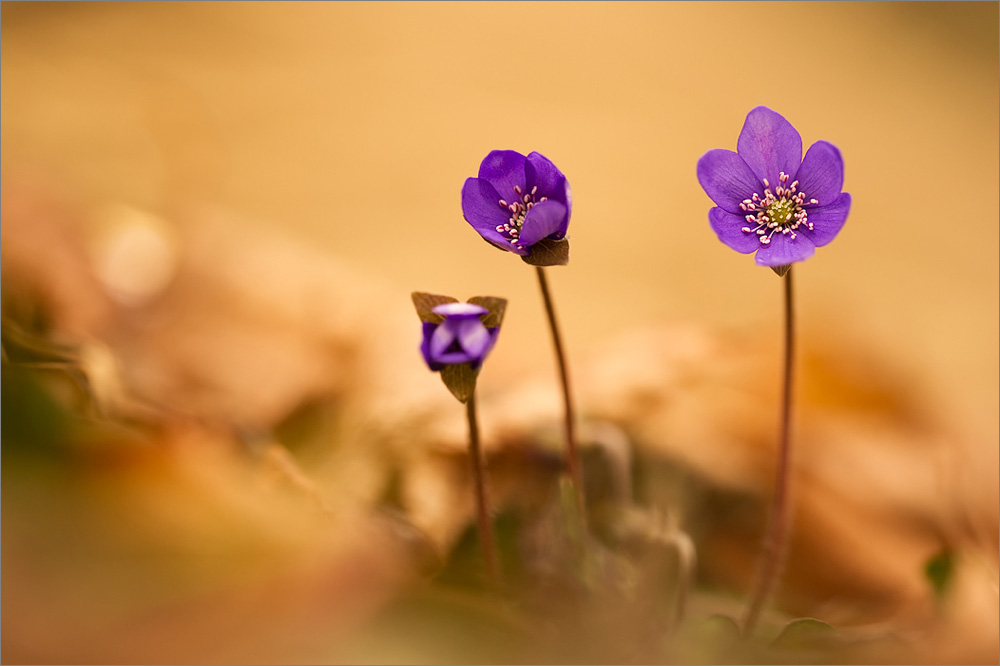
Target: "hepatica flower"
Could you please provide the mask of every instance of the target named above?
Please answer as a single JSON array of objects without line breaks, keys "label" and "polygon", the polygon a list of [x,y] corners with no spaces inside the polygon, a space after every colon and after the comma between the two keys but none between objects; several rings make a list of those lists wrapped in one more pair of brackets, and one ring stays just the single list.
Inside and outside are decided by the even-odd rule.
[{"label": "hepatica flower", "polygon": [[824,246],[833,240],[845,223],[851,204],[850,194],[842,192],[844,169],[840,151],[830,143],[821,140],[813,144],[803,158],[801,136],[781,114],[759,105],[748,114],[737,142],[737,152],[714,148],[698,161],[697,174],[699,182],[708,195],[717,205],[709,211],[709,224],[723,243],[742,254],[756,252],[755,264],[776,268],[805,260],[813,255],[816,247]]},{"label": "hepatica flower", "polygon": [[491,512],[487,489],[486,463],[480,445],[475,393],[477,379],[482,363],[494,345],[504,316],[507,302],[504,298],[477,296],[462,304],[452,297],[413,291],[411,298],[423,326],[421,352],[431,370],[440,372],[441,379],[452,394],[466,406],[469,429],[470,454],[477,511],[478,530],[487,570],[493,580],[498,581],[500,576],[499,557],[490,516]]},{"label": "hepatica flower", "polygon": [[547,239],[557,241],[565,238],[571,214],[572,200],[570,187],[564,175],[549,159],[537,152],[525,156],[511,150],[496,150],[489,153],[480,166],[478,177],[468,178],[462,190],[462,206],[464,217],[483,238],[497,247],[525,257],[530,255],[533,246]]},{"label": "hepatica flower", "polygon": [[569,263],[569,243],[566,235],[572,211],[572,194],[566,177],[549,159],[535,151],[526,156],[511,150],[496,150],[489,153],[480,165],[478,177],[468,178],[462,189],[462,208],[465,219],[486,241],[499,248],[519,255],[524,262],[535,266],[548,318],[563,391],[568,467],[576,494],[578,513],[582,518],[585,514],[582,471],[574,435],[575,429],[568,371],[553,304],[544,268]]},{"label": "hepatica flower", "polygon": [[499,327],[487,328],[480,317],[489,313],[486,308],[470,303],[451,302],[435,306],[430,311],[444,319],[439,323],[424,321],[421,351],[428,366],[434,371],[441,371],[445,366],[469,363],[473,369],[478,369],[494,345],[499,331]]}]

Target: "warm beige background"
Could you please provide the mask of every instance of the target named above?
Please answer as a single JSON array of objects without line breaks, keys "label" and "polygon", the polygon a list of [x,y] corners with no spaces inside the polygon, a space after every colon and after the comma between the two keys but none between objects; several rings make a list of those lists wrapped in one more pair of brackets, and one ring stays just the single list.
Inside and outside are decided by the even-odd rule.
[{"label": "warm beige background", "polygon": [[[780,293],[776,277],[719,244],[707,226],[708,201],[694,177],[696,159],[711,147],[733,148],[746,111],[760,103],[782,112],[801,132],[806,145],[825,138],[841,148],[855,208],[841,237],[798,270],[801,322],[806,334],[834,326],[845,346],[863,342],[903,364],[957,423],[956,437],[985,457],[988,486],[996,487],[998,327],[998,20],[997,3],[278,3],[3,4],[2,165],[5,174],[39,174],[86,203],[96,220],[109,204],[128,204],[172,220],[207,206],[237,215],[249,223],[283,228],[396,285],[401,303],[414,288],[465,297],[484,292],[511,299],[509,321],[485,381],[499,381],[528,363],[551,364],[532,270],[483,243],[462,220],[458,190],[489,149],[541,150],[559,165],[574,186],[573,263],[550,273],[572,354],[634,325],[671,319],[694,320],[758,331],[761,344],[774,346]],[[415,344],[416,328],[399,334],[401,346]]]}]

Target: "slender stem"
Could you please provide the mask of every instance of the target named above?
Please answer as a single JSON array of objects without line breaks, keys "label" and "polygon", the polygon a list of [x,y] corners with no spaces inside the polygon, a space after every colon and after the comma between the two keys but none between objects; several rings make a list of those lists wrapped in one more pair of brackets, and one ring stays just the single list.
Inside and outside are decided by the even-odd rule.
[{"label": "slender stem", "polygon": [[499,559],[496,547],[487,490],[487,483],[485,465],[479,440],[479,433],[475,402],[475,390],[466,402],[469,426],[470,460],[477,508],[478,526],[479,535],[488,573],[493,582],[499,582]]},{"label": "slender stem", "polygon": [[560,333],[552,300],[543,267],[537,266],[537,272],[547,315],[549,322],[561,380],[564,405],[564,425],[566,441],[569,474],[574,486],[577,508],[581,520],[586,523],[585,501],[583,485],[583,476],[575,434],[575,420],[567,366]]},{"label": "slender stem", "polygon": [[769,521],[762,552],[762,557],[757,579],[750,600],[750,605],[744,620],[743,635],[749,639],[756,625],[761,611],[778,580],[784,561],[790,517],[791,446],[790,429],[790,414],[793,372],[794,332],[793,289],[792,280],[793,271],[790,267],[784,277],[785,314],[785,329],[784,380],[783,384],[778,465]]}]

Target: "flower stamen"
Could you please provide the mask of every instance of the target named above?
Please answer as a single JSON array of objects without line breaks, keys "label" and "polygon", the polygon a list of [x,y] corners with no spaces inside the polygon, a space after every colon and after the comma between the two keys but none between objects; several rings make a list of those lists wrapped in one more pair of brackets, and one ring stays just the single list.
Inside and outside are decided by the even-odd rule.
[{"label": "flower stamen", "polygon": [[496,231],[506,236],[506,240],[519,249],[525,249],[519,243],[519,235],[528,211],[540,203],[547,201],[547,197],[540,197],[536,202],[537,186],[533,186],[530,193],[524,193],[521,187],[516,185],[513,189],[519,198],[511,203],[503,199],[498,200],[500,207],[508,210],[511,216],[507,223],[495,227]]},{"label": "flower stamen", "polygon": [[815,198],[806,201],[805,194],[798,191],[799,181],[795,180],[789,184],[790,176],[781,171],[778,184],[772,193],[768,179],[763,179],[764,191],[762,198],[757,192],[740,203],[741,210],[756,213],[745,215],[745,219],[752,225],[740,228],[743,233],[753,233],[757,235],[762,246],[770,244],[772,236],[776,233],[787,235],[794,240],[797,236],[796,232],[801,226],[813,231],[813,224],[809,222],[805,205],[815,205],[819,203]]}]

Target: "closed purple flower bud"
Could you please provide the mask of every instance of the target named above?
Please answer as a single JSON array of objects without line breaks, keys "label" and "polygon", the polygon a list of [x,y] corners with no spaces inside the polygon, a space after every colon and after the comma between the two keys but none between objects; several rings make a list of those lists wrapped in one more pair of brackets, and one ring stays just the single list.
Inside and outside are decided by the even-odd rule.
[{"label": "closed purple flower bud", "polygon": [[709,224],[723,243],[742,254],[756,252],[755,264],[777,269],[813,256],[816,247],[824,246],[834,239],[845,223],[851,206],[851,196],[843,192],[844,166],[839,150],[825,140],[814,143],[803,158],[801,136],[782,115],[760,105],[748,114],[737,142],[737,152],[714,148],[698,161],[697,177],[704,190],[717,205],[709,211]]},{"label": "closed purple flower bud", "polygon": [[478,369],[494,346],[500,327],[487,328],[482,321],[482,316],[488,314],[488,309],[471,303],[450,302],[432,308],[432,312],[444,318],[440,323],[423,321],[423,336],[420,348],[425,360],[432,371],[441,371],[445,366],[469,363],[473,369]]},{"label": "closed purple flower bud", "polygon": [[489,153],[480,166],[478,177],[467,179],[462,190],[462,207],[464,217],[483,238],[498,248],[526,257],[530,255],[532,247],[544,240],[560,241],[566,235],[572,208],[571,190],[565,176],[552,162],[538,152],[532,152],[526,157],[517,152],[496,150]]}]

